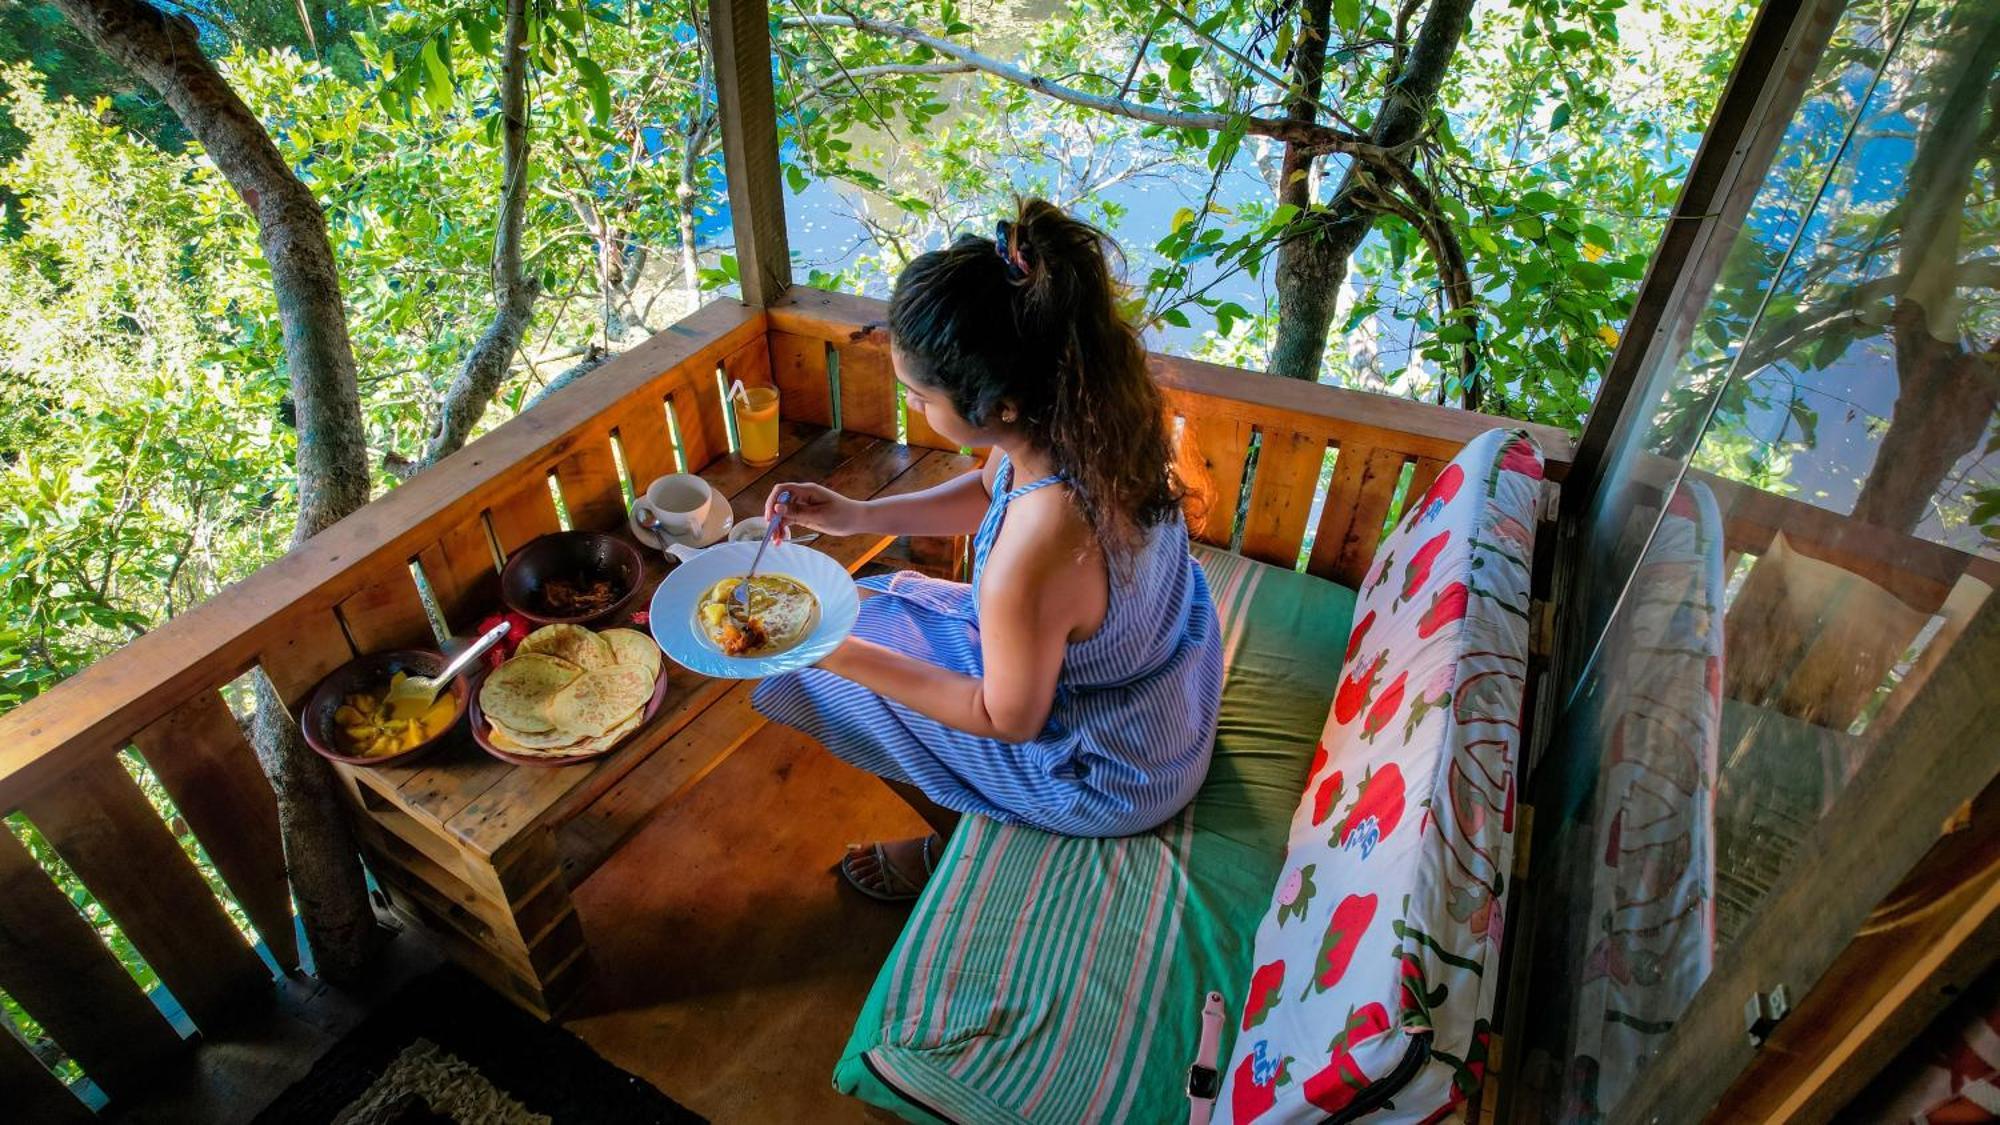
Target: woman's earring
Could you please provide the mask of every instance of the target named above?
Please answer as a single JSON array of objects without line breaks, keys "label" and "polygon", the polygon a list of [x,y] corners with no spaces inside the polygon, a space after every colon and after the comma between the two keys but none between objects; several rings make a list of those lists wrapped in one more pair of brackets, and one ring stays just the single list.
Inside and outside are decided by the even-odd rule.
[{"label": "woman's earring", "polygon": [[1017,413],[1014,409],[1010,408],[1002,411],[1001,418],[1003,422],[1010,425],[1015,423],[1017,419]]}]

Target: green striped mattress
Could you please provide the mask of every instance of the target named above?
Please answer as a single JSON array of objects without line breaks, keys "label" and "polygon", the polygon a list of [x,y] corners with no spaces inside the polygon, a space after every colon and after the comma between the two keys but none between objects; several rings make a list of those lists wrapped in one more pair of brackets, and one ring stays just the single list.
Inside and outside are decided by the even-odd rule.
[{"label": "green striped mattress", "polygon": [[[833,1078],[836,1088],[916,1121],[994,1122],[1167,1121],[1185,1118],[1184,1075],[1195,1051],[1203,993],[1220,990],[1232,1013],[1241,1010],[1254,935],[1284,855],[1287,828],[1333,694],[1355,594],[1323,580],[1197,547],[1212,587],[1225,639],[1227,668],[1214,761],[1195,802],[1172,822],[1139,836],[1097,840],[1060,837],[971,815],[961,823],[871,991]],[[1234,1023],[1225,1030],[1219,1058],[1228,1059]]]}]

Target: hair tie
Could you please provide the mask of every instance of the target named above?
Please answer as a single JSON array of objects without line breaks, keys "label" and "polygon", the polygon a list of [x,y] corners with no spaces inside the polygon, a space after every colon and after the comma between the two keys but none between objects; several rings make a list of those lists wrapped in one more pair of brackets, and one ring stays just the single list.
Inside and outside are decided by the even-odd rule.
[{"label": "hair tie", "polygon": [[1024,253],[1015,240],[1015,224],[1006,220],[1002,220],[997,223],[995,242],[997,252],[1007,270],[1009,280],[1018,282],[1026,279],[1028,271]]}]

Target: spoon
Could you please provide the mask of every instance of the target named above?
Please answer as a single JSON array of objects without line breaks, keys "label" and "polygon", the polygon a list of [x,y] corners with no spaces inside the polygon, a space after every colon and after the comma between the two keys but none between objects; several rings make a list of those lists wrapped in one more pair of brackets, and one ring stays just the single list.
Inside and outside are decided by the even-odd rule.
[{"label": "spoon", "polygon": [[459,674],[474,663],[508,634],[509,625],[503,622],[490,629],[446,665],[442,672],[433,677],[409,676],[391,689],[384,701],[391,719],[410,720],[420,716],[428,710],[442,690]]},{"label": "spoon", "polygon": [[[731,601],[731,614],[741,623],[748,622],[750,584],[755,575],[764,553],[780,532],[783,523],[782,519],[774,514],[768,521],[766,529],[748,572],[734,590]],[[777,505],[790,504],[792,492],[787,488],[779,493],[776,500]]]}]

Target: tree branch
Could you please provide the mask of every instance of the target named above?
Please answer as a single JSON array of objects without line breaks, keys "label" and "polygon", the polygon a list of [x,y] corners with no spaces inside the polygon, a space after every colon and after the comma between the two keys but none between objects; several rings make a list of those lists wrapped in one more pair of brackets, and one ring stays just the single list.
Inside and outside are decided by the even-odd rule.
[{"label": "tree branch", "polygon": [[911,27],[863,17],[842,15],[788,16],[780,22],[782,27],[814,28],[827,27],[855,30],[923,46],[985,73],[1069,104],[1162,126],[1215,132],[1229,127],[1233,121],[1242,120],[1246,133],[1312,146],[1317,153],[1369,154],[1380,148],[1364,136],[1308,121],[1277,119],[1256,116],[1240,117],[1228,113],[1178,111],[1087,92],[1046,78]]},{"label": "tree branch", "polygon": [[528,180],[526,0],[508,0],[501,76],[502,156],[501,199],[495,234],[492,271],[496,310],[487,330],[475,344],[443,399],[438,426],[421,460],[427,467],[462,447],[504,381],[511,359],[525,332],[539,293],[539,281],[523,274],[521,244]]}]

